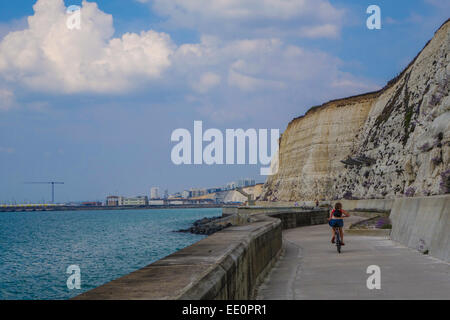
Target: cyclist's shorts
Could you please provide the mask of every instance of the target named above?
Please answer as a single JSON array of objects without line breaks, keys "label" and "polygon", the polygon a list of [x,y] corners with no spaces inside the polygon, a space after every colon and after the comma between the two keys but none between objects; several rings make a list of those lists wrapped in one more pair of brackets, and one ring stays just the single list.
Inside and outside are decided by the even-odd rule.
[{"label": "cyclist's shorts", "polygon": [[343,227],[344,225],[344,221],[341,219],[331,219],[329,222],[330,227]]}]

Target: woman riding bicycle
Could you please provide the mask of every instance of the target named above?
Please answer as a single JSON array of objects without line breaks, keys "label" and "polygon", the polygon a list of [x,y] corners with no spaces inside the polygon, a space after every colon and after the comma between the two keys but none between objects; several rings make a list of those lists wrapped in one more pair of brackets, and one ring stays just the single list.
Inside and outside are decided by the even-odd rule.
[{"label": "woman riding bicycle", "polygon": [[345,245],[343,241],[343,228],[344,224],[343,219],[344,217],[348,217],[351,215],[350,214],[342,209],[342,204],[339,202],[337,202],[334,209],[330,212],[329,223],[330,227],[332,227],[332,237],[331,242],[335,244],[335,228],[339,228],[340,237],[341,241],[341,245]]}]

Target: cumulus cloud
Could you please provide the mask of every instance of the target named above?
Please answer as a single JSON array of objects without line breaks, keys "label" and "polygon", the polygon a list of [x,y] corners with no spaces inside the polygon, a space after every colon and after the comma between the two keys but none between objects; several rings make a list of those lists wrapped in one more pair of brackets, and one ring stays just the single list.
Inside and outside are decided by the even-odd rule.
[{"label": "cumulus cloud", "polygon": [[210,72],[205,72],[200,76],[199,81],[192,84],[192,86],[194,90],[200,93],[205,93],[207,92],[214,87],[216,87],[221,81],[221,77],[218,75],[214,73]]},{"label": "cumulus cloud", "polygon": [[250,76],[243,74],[233,70],[230,70],[229,76],[228,78],[228,82],[230,86],[234,86],[242,90],[247,91],[251,91],[260,90],[266,88],[277,88],[275,87],[283,88],[283,83],[281,82],[273,81]]},{"label": "cumulus cloud", "polygon": [[[130,89],[143,88],[162,88],[169,91],[173,100],[179,99],[203,114],[224,119],[242,119],[258,110],[280,104],[282,99],[285,108],[296,108],[299,102],[310,103],[361,92],[364,89],[375,89],[378,87],[363,79],[359,79],[340,70],[344,64],[341,60],[320,50],[314,50],[290,44],[288,40],[268,34],[260,37],[246,37],[242,35],[234,39],[225,39],[216,34],[202,34],[200,42],[175,45],[168,34],[149,30],[138,33],[128,33],[114,39],[113,17],[99,10],[96,4],[84,1],[81,10],[81,30],[70,30],[65,26],[68,16],[62,0],[38,0],[34,7],[35,14],[28,18],[28,27],[23,30],[9,33],[0,43],[0,76],[12,87],[28,87],[35,91],[67,94],[92,92],[103,94],[119,93],[130,94]],[[328,10],[336,10],[325,1],[285,0],[277,10],[274,0],[266,0],[261,3],[263,8],[256,7],[255,14],[261,18],[289,19],[323,6],[323,10],[314,11],[316,21],[297,30],[307,37],[337,36],[338,27],[333,24],[320,24],[321,15]],[[166,3],[178,4],[192,11],[193,16],[202,11],[202,4],[216,14],[228,17],[253,19],[249,15],[256,1],[242,1],[242,8],[237,1],[184,1],[173,0]],[[14,93],[4,89],[0,93],[7,102],[0,106],[4,111],[14,105]],[[28,105],[29,110],[44,111],[51,107],[42,98],[42,102]]]},{"label": "cumulus cloud", "polygon": [[204,32],[244,36],[253,35],[271,34],[273,35],[290,34],[300,37],[334,37],[338,34],[344,15],[344,10],[335,7],[327,0],[232,0],[222,1],[200,0],[137,0],[142,3],[149,3],[155,11],[162,15],[167,16],[171,25],[182,27],[189,27]]},{"label": "cumulus cloud", "polygon": [[339,32],[339,30],[337,26],[332,24],[322,24],[324,25],[313,26],[309,26],[300,28],[299,33],[305,37],[310,38],[334,38],[338,36]]},{"label": "cumulus cloud", "polygon": [[83,1],[81,12],[81,29],[70,29],[65,25],[68,18],[63,0],[38,0],[34,7],[34,15],[28,18],[28,29],[9,33],[0,43],[0,73],[7,81],[18,81],[35,90],[66,92],[102,92],[123,91],[131,88],[146,80],[157,79],[170,65],[170,58],[174,47],[168,34],[146,31],[139,34],[127,33],[120,38],[113,38],[114,29],[112,16],[100,11],[95,3]]},{"label": "cumulus cloud", "polygon": [[6,35],[11,32],[25,29],[27,26],[27,22],[25,18],[20,18],[22,19],[14,19],[10,21],[7,23],[1,22],[0,25],[0,39],[1,39]]},{"label": "cumulus cloud", "polygon": [[208,95],[188,95],[187,102],[195,106],[197,111],[213,120],[241,120],[255,114],[256,108],[259,112],[265,108],[269,111],[274,106],[285,109],[298,108],[298,104],[306,104],[324,102],[331,99],[378,89],[377,85],[370,81],[356,77],[349,73],[341,71],[345,63],[339,59],[327,53],[293,45],[279,39],[261,39],[222,41],[218,37],[204,36],[199,43],[181,45],[175,52],[173,56],[173,67],[176,71],[177,79],[185,80],[195,86],[201,84],[205,73],[213,71],[217,78],[224,79],[220,84],[220,90],[208,91]]},{"label": "cumulus cloud", "polygon": [[[240,89],[244,91],[265,90],[282,90],[294,87],[299,88],[303,86],[310,92],[315,90],[311,88],[315,85],[323,92],[323,88],[339,88],[350,91],[361,87],[360,81],[351,75],[340,71],[344,63],[339,59],[319,50],[312,50],[292,45],[279,39],[262,39],[223,41],[216,37],[204,36],[198,44],[186,44],[179,47],[175,52],[173,56],[174,67],[180,75],[192,78],[193,83],[200,85],[205,83],[205,72],[209,70],[214,70],[214,79],[226,78],[228,86]],[[369,82],[367,87],[375,88]]]}]

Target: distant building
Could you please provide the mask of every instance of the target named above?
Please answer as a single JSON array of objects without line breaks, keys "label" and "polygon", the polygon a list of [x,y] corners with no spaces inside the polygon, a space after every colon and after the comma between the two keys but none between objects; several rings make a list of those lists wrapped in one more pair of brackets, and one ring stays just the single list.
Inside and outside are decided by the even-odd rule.
[{"label": "distant building", "polygon": [[165,203],[166,202],[162,199],[160,199],[154,200],[150,199],[148,203],[150,205],[164,205]]},{"label": "distant building", "polygon": [[146,196],[137,196],[139,197],[123,198],[122,197],[121,205],[126,206],[139,206],[148,205],[148,197]]},{"label": "distant building", "polygon": [[249,186],[253,186],[256,185],[255,180],[253,179],[248,178],[243,180],[244,184],[245,187]]},{"label": "distant building", "polygon": [[222,191],[222,188],[220,188],[214,187],[216,188],[211,188],[207,189],[207,193],[209,194],[218,192]]},{"label": "distant building", "polygon": [[235,182],[231,182],[227,184],[226,187],[227,190],[235,189],[237,186]]},{"label": "distant building", "polygon": [[151,188],[150,197],[152,199],[158,199],[160,198],[159,193],[159,188],[157,187],[153,187]]},{"label": "distant building", "polygon": [[82,201],[81,206],[102,206],[102,202],[83,202]]},{"label": "distant building", "polygon": [[182,205],[186,202],[185,201],[184,199],[173,199],[169,200],[168,204],[173,205]]},{"label": "distant building", "polygon": [[185,199],[190,198],[191,196],[191,191],[185,190],[181,193],[181,197]]},{"label": "distant building", "polygon": [[168,196],[168,199],[182,198],[182,193],[178,192],[174,194]]},{"label": "distant building", "polygon": [[190,197],[197,197],[202,196],[206,194],[207,194],[207,190],[205,189],[197,189],[193,188],[189,190],[190,192]]},{"label": "distant building", "polygon": [[121,205],[119,203],[119,198],[122,198],[118,196],[108,196],[106,199],[106,206],[117,206]]},{"label": "distant building", "polygon": [[164,192],[163,199],[168,199],[169,198],[169,194],[167,188]]},{"label": "distant building", "polygon": [[226,185],[226,189],[229,190],[251,186],[253,186],[256,184],[254,179],[247,178],[245,179],[240,179],[236,181],[231,182]]}]

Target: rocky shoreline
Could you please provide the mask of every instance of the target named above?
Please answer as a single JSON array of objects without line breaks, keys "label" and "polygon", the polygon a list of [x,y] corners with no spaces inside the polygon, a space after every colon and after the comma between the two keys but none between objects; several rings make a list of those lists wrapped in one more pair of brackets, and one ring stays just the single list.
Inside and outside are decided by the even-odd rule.
[{"label": "rocky shoreline", "polygon": [[176,232],[192,233],[194,234],[209,235],[222,230],[233,225],[229,222],[222,221],[223,217],[219,216],[219,217],[205,218],[195,221],[191,227],[187,229],[181,229]]}]

